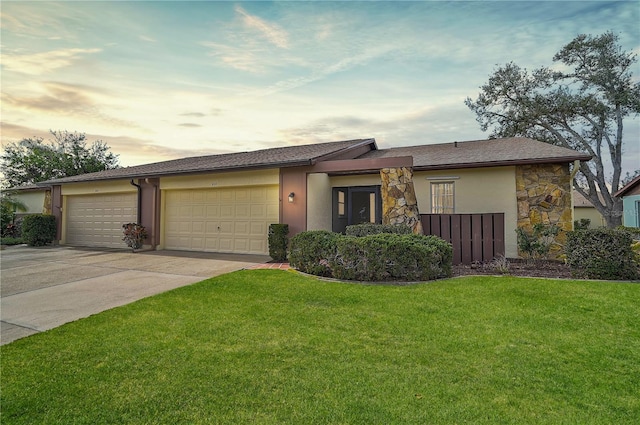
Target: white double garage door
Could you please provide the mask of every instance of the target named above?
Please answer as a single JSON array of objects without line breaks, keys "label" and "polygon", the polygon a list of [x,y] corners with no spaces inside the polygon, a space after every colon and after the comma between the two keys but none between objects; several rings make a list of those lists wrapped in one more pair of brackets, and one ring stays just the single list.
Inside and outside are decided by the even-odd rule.
[{"label": "white double garage door", "polygon": [[[163,242],[164,249],[196,251],[261,254],[268,254],[267,234],[269,225],[279,221],[279,200],[278,185],[207,189],[175,190],[166,190],[162,192],[163,202],[161,221],[164,233]],[[122,224],[136,221],[137,209],[137,195],[133,193],[120,194],[76,195],[66,197],[67,220],[66,243],[72,245],[124,248],[122,236]]]}]

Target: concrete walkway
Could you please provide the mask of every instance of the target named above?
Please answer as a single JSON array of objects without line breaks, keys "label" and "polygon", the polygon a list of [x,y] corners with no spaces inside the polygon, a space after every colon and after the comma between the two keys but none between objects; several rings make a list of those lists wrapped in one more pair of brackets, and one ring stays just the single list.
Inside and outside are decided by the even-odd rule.
[{"label": "concrete walkway", "polygon": [[82,318],[153,295],[232,271],[251,268],[271,260],[268,256],[178,252],[172,251],[155,251],[132,253],[126,250],[103,250],[62,247],[35,248],[23,246],[4,248],[0,253],[0,344],[5,344],[20,338],[51,329],[66,323]]}]

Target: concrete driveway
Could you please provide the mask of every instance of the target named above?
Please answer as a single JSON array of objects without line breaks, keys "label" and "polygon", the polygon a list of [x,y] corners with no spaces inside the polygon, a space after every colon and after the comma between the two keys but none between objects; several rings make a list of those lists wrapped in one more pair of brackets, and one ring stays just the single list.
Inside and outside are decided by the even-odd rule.
[{"label": "concrete driveway", "polygon": [[18,246],[4,249],[0,253],[0,344],[5,344],[20,338],[51,329],[66,323],[82,318],[156,294],[222,274],[245,268],[250,268],[270,260],[268,256],[156,251],[133,253],[123,250],[103,250],[62,247],[49,247],[37,248]]}]

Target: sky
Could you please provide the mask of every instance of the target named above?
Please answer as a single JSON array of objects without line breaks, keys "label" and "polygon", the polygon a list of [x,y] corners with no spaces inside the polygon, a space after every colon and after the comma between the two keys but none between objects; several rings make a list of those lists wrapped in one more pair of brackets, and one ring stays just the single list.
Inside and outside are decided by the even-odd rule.
[{"label": "sky", "polygon": [[[1,4],[1,135],[2,145],[29,137],[50,138],[49,129],[85,132],[90,140],[104,140],[118,156],[123,167],[184,157],[361,138],[375,138],[380,148],[484,139],[489,137],[463,102],[468,97],[475,99],[493,71],[510,60],[529,70],[552,64],[553,55],[580,33],[599,35],[611,29],[619,35],[623,49],[640,53],[640,1],[581,1],[528,1],[297,2],[185,1],[21,2],[3,0]],[[640,119],[626,120],[623,168],[628,172],[640,168]],[[636,63],[635,78],[640,78],[640,67]]]}]

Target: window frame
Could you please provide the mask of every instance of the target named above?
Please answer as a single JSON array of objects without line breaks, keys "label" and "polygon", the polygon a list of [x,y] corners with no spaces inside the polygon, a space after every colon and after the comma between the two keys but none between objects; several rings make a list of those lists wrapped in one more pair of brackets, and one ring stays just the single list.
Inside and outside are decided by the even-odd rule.
[{"label": "window frame", "polygon": [[[456,209],[455,208],[455,181],[442,181],[430,182],[430,208],[431,214],[454,214]],[[435,199],[436,193],[434,193],[434,187],[445,186],[446,188],[446,185],[450,185],[450,195],[446,189],[438,196],[450,198],[451,202],[450,206],[445,205],[446,203],[442,201],[439,205],[434,201]]]}]

